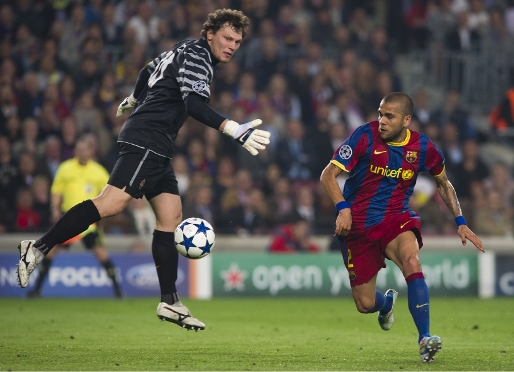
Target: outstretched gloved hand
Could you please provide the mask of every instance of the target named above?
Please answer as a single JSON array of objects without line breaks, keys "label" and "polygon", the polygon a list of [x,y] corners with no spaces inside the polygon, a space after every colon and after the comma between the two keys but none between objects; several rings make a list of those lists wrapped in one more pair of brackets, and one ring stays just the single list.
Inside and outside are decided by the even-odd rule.
[{"label": "outstretched gloved hand", "polygon": [[240,124],[234,121],[230,120],[226,122],[223,131],[223,133],[233,138],[253,155],[257,155],[259,151],[265,149],[266,145],[270,143],[270,132],[254,128],[261,124],[263,120],[257,119],[248,123]]},{"label": "outstretched gloved hand", "polygon": [[134,98],[132,94],[130,96],[125,98],[121,103],[118,108],[116,113],[116,117],[120,117],[122,115],[126,112],[128,112],[134,108],[136,104],[137,100]]}]

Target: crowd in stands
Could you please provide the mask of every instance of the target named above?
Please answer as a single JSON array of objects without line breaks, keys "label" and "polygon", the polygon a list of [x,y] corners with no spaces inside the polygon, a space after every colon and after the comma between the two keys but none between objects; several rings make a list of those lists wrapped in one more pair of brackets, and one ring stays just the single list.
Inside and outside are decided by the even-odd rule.
[{"label": "crowd in stands", "polygon": [[[45,231],[50,225],[50,186],[59,163],[72,157],[76,139],[86,135],[95,149],[96,159],[110,172],[117,158],[117,135],[127,116],[115,117],[117,106],[132,90],[139,72],[150,60],[183,38],[198,38],[206,15],[218,8],[242,9],[251,19],[251,28],[239,51],[227,65],[217,65],[212,85],[210,106],[226,117],[241,123],[257,118],[263,119],[263,129],[272,132],[272,143],[255,158],[226,136],[189,118],[175,142],[176,154],[172,160],[184,205],[184,218],[194,216],[208,219],[219,234],[271,234],[282,225],[305,219],[313,234],[332,234],[336,210],[319,186],[319,175],[341,142],[363,123],[377,119],[376,111],[383,96],[404,87],[395,63],[398,55],[413,49],[435,47],[452,50],[478,49],[481,43],[514,43],[514,1],[485,0],[385,0],[188,0],[19,0],[0,2],[0,232]],[[458,193],[468,222],[477,234],[503,236],[512,232],[514,183],[509,167],[499,163],[491,169],[480,160],[482,136],[478,136],[469,112],[463,108],[458,90],[447,90],[443,105],[435,105],[427,91],[420,89],[410,93],[416,105],[410,128],[428,134],[445,152],[447,172]],[[410,204],[422,217],[425,234],[455,234],[455,225],[429,177],[420,177]],[[151,233],[154,221],[147,202],[136,199],[124,213],[105,220],[106,233]]]}]

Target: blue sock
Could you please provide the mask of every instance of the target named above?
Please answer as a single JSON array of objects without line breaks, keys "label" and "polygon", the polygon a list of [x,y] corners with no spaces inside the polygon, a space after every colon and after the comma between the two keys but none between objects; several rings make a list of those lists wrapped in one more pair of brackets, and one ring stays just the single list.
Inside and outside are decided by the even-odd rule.
[{"label": "blue sock", "polygon": [[367,313],[372,313],[376,312],[380,310],[382,313],[386,313],[390,311],[392,306],[392,298],[388,297],[387,297],[379,291],[377,289],[376,294],[376,298],[374,307]]},{"label": "blue sock", "polygon": [[406,278],[406,280],[408,287],[408,306],[419,334],[418,343],[424,337],[429,334],[430,321],[429,316],[429,292],[423,273],[420,272],[412,274]]}]

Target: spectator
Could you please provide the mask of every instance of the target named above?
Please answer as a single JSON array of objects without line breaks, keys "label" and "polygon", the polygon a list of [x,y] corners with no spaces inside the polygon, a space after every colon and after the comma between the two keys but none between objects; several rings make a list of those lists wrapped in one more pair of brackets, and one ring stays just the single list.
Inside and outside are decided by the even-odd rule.
[{"label": "spectator", "polygon": [[226,218],[226,227],[224,231],[230,233],[234,233],[240,236],[254,235],[267,233],[270,219],[270,209],[262,191],[258,189],[254,188],[249,190],[247,202],[243,205],[235,206],[227,211]]},{"label": "spectator", "polygon": [[383,27],[377,27],[372,31],[371,36],[369,42],[366,46],[364,52],[364,57],[367,59],[378,69],[392,70],[394,66],[395,62],[395,57],[393,52],[389,45],[388,35]]},{"label": "spectator", "polygon": [[427,5],[425,0],[414,0],[410,2],[410,6],[404,14],[406,24],[408,28],[407,32],[410,37],[410,45],[415,49],[422,49],[426,48],[428,42],[429,34],[427,26],[427,20],[428,12]]},{"label": "spectator", "polygon": [[[111,3],[106,3],[103,8],[102,13],[102,20],[101,24],[102,30],[102,38],[105,46],[116,46],[121,44],[122,37],[122,27],[115,23],[115,6]],[[112,63],[112,60],[108,61]]]},{"label": "spectator", "polygon": [[430,39],[434,50],[440,51],[445,45],[445,39],[448,32],[454,28],[456,20],[451,8],[452,0],[441,0],[438,7],[436,1],[429,4],[427,20],[427,27],[430,34]]},{"label": "spectator", "polygon": [[49,179],[44,176],[35,176],[31,187],[33,199],[33,210],[40,216],[40,220],[38,230],[42,231],[47,229],[50,225],[50,184]]},{"label": "spectator", "polygon": [[329,120],[332,124],[337,122],[341,122],[346,124],[350,133],[365,122],[365,120],[357,106],[353,105],[350,101],[348,95],[345,93],[340,93],[335,97],[333,106],[331,106]]},{"label": "spectator", "polygon": [[16,32],[16,36],[15,47],[13,48],[13,52],[17,57],[21,61],[23,70],[27,70],[36,62],[38,53],[38,44],[37,40],[32,33],[28,25],[24,24],[20,24],[17,28]]},{"label": "spectator", "polygon": [[312,188],[308,186],[301,186],[296,190],[295,199],[295,208],[293,213],[295,213],[303,219],[308,222],[309,230],[316,233],[315,227],[317,216],[317,211],[316,213],[314,194]]},{"label": "spectator", "polygon": [[264,195],[268,198],[272,196],[277,182],[281,176],[280,169],[278,165],[274,163],[267,165],[265,175],[262,181],[262,188]]},{"label": "spectator", "polygon": [[152,15],[152,11],[149,4],[146,2],[141,2],[139,5],[137,15],[131,18],[127,24],[126,28],[133,30],[135,33],[135,42],[139,44],[144,45],[152,44],[157,42],[158,33],[158,29],[159,19],[155,16]]},{"label": "spectator", "polygon": [[216,203],[215,208],[218,210],[220,207],[219,202],[226,191],[234,187],[235,177],[235,164],[232,158],[227,156],[223,156],[218,159],[217,164],[216,174],[212,185],[213,195],[213,199]]},{"label": "spectator", "polygon": [[287,82],[283,75],[279,74],[276,74],[271,77],[268,88],[268,94],[272,105],[277,112],[287,118],[299,120],[301,119],[301,114],[302,110],[298,98],[288,89]]},{"label": "spectator", "polygon": [[459,132],[455,124],[449,122],[443,127],[442,134],[442,142],[443,146],[442,150],[445,156],[446,161],[445,164],[449,172],[450,172],[462,162],[463,158],[461,143],[459,139]]},{"label": "spectator", "polygon": [[18,189],[16,195],[16,218],[15,227],[17,231],[38,231],[41,218],[39,214],[34,210],[33,201],[33,197],[30,188],[23,188]]},{"label": "spectator", "polygon": [[307,221],[300,218],[298,218],[295,222],[287,224],[278,229],[274,234],[269,249],[269,253],[316,253],[320,251],[320,248],[312,240],[309,230],[309,225]]},{"label": "spectator", "polygon": [[474,138],[476,134],[474,129],[471,125],[468,112],[461,107],[460,102],[460,93],[456,90],[450,90],[446,92],[444,107],[443,105],[442,109],[435,111],[432,118],[442,129],[447,122],[451,122],[455,124],[459,133],[459,140],[462,141],[467,138]]},{"label": "spectator", "polygon": [[1,133],[7,137],[10,143],[14,143],[19,140],[21,139],[21,125],[18,116],[13,116],[9,117],[3,129],[0,133]]},{"label": "spectator", "polygon": [[59,46],[59,55],[63,60],[67,62],[68,66],[71,70],[74,70],[79,61],[80,53],[80,47],[85,39],[87,32],[85,21],[85,14],[83,6],[77,3],[72,7],[69,20],[64,25],[62,29],[62,37]]},{"label": "spectator", "polygon": [[253,74],[249,72],[243,72],[240,77],[238,84],[234,91],[233,95],[234,99],[234,103],[242,107],[245,111],[245,115],[249,115],[253,113],[257,110],[257,100],[256,83],[255,78]]},{"label": "spectator", "polygon": [[58,117],[55,108],[51,100],[43,103],[39,117],[39,121],[40,137],[44,138],[49,135],[59,135],[61,131],[61,121]]},{"label": "spectator", "polygon": [[0,88],[0,127],[4,127],[7,121],[10,117],[18,115],[18,107],[16,103],[14,93],[11,87],[7,85],[5,85]]},{"label": "spectator", "polygon": [[[222,92],[226,92],[230,93],[232,98],[232,93],[236,91],[241,84],[239,77],[240,75],[240,70],[237,61],[231,60],[218,72],[214,75],[213,82],[213,89],[216,93],[221,94]],[[252,83],[253,85],[252,89],[256,88],[255,87],[255,79]],[[254,76],[250,74],[252,77]]]},{"label": "spectator", "polygon": [[73,158],[75,145],[78,134],[75,121],[71,116],[64,119],[62,123],[62,130],[61,135],[62,145],[61,149],[62,153],[61,157],[63,161],[68,159]]},{"label": "spectator", "polygon": [[486,205],[476,209],[474,214],[477,233],[482,235],[503,237],[512,235],[512,216],[508,208],[503,203],[502,196],[499,191],[492,190],[488,192]]},{"label": "spectator", "polygon": [[38,174],[42,174],[50,180],[54,180],[53,179],[56,173],[57,169],[61,162],[61,142],[58,136],[49,136],[45,139],[44,148],[44,154],[37,160],[36,171]]},{"label": "spectator", "polygon": [[471,186],[474,181],[481,182],[489,176],[488,167],[480,158],[480,149],[478,143],[473,139],[467,139],[462,145],[462,154],[464,159],[450,170],[449,170],[452,183],[461,202],[461,205],[470,202],[472,197]]},{"label": "spectator", "polygon": [[430,106],[429,101],[429,97],[424,89],[420,89],[415,92],[414,98],[414,106],[413,119],[417,120],[420,124],[422,128],[430,122],[433,116],[433,111]]},{"label": "spectator", "polygon": [[469,23],[469,14],[467,10],[461,10],[457,15],[457,22],[455,27],[449,31],[446,35],[446,46],[449,50],[453,51],[457,51],[466,52],[472,50],[478,50],[480,41],[480,34],[476,30],[472,29]]},{"label": "spectator", "polygon": [[[236,173],[234,187],[228,189],[223,193],[221,197],[220,210],[223,218],[226,217],[230,209],[241,206],[244,206],[248,203],[249,193],[253,186],[253,180],[249,171],[244,169],[241,169]],[[227,225],[228,222],[225,218],[224,224],[225,229],[231,227]]]},{"label": "spectator", "polygon": [[41,109],[42,103],[42,98],[40,94],[40,91],[38,79],[38,75],[34,72],[28,71],[23,77],[23,85],[20,96],[20,104],[19,115],[22,120],[29,116],[36,117],[38,116]]},{"label": "spectator", "polygon": [[282,55],[278,41],[273,36],[267,36],[262,41],[261,52],[260,50],[259,58],[253,62],[254,70],[254,74],[256,78],[257,86],[257,90],[263,90],[269,85],[271,78],[276,74],[284,73],[286,66],[285,61]]},{"label": "spectator", "polygon": [[[73,115],[79,134],[89,133],[93,133],[100,137],[101,135],[106,141],[109,137],[103,125],[103,118],[100,109],[95,106],[93,94],[89,91],[84,91],[80,96],[77,102],[77,106],[73,112]],[[106,146],[110,147],[110,140],[107,145],[102,146],[103,150]]]},{"label": "spectator", "polygon": [[513,209],[514,201],[514,181],[510,174],[509,169],[505,163],[497,162],[492,168],[491,175],[484,180],[484,186],[488,193],[495,191],[499,193],[501,200],[501,204],[507,209],[508,213],[512,216],[514,211]]},{"label": "spectator", "polygon": [[470,28],[479,32],[479,34],[484,35],[487,29],[489,22],[489,14],[485,9],[485,5],[484,0],[469,0],[469,6],[470,4],[469,11],[468,20]]},{"label": "spectator", "polygon": [[134,220],[135,227],[138,235],[141,239],[151,239],[154,230],[156,225],[156,221],[155,216],[150,205],[144,196],[143,198],[139,199],[133,198],[130,203],[130,207],[129,210]]},{"label": "spectator", "polygon": [[0,38],[4,40],[10,40],[14,39],[16,27],[16,20],[15,15],[12,8],[9,4],[5,4],[0,7]]},{"label": "spectator", "polygon": [[199,137],[193,137],[189,142],[187,146],[187,160],[189,172],[201,172],[210,177],[214,177],[215,169],[215,164],[209,160],[206,156],[205,149],[205,144]]},{"label": "spectator", "polygon": [[91,57],[85,57],[80,64],[80,70],[74,79],[76,83],[77,92],[80,94],[84,93],[86,90],[91,91],[96,91],[100,85],[102,78],[102,73],[100,70],[97,60]]},{"label": "spectator", "polygon": [[202,218],[209,222],[213,227],[216,227],[216,212],[214,208],[213,201],[213,193],[210,187],[206,185],[203,185],[198,188],[193,190],[192,189],[188,190],[193,194],[192,201],[185,204],[183,212],[183,220],[191,217],[197,217]]},{"label": "spectator", "polygon": [[13,157],[12,159],[11,144],[7,136],[0,135],[0,198],[7,196],[8,192],[8,188],[12,181],[17,175],[17,170]]},{"label": "spectator", "polygon": [[57,42],[54,38],[49,38],[44,41],[43,48],[39,55],[40,58],[38,60],[34,65],[34,70],[40,70],[41,64],[42,59],[47,58],[54,60],[56,70],[64,73],[68,71],[68,68],[65,62],[59,57],[58,52],[58,47]]},{"label": "spectator", "polygon": [[313,42],[318,43],[324,48],[328,47],[334,43],[333,37],[334,31],[334,27],[332,21],[331,15],[328,8],[324,7],[316,10],[316,16],[311,28],[312,40]]},{"label": "spectator", "polygon": [[102,21],[102,6],[103,0],[90,0],[88,4],[85,7],[84,12],[85,10],[85,15],[84,19],[86,24],[97,23],[98,23]]},{"label": "spectator", "polygon": [[285,177],[281,177],[273,182],[273,193],[271,196],[270,207],[272,212],[273,220],[274,225],[279,225],[285,223],[287,217],[291,216],[294,208],[294,202],[291,195],[292,195],[290,181]]},{"label": "spectator", "polygon": [[501,133],[507,131],[505,130],[514,128],[514,87],[507,90],[504,95],[500,103],[492,109],[488,116],[489,124],[493,126],[495,130]]},{"label": "spectator", "polygon": [[277,163],[280,167],[282,173],[292,180],[307,180],[315,178],[314,169],[316,165],[316,155],[314,146],[310,139],[306,136],[303,124],[299,120],[290,119],[286,128],[287,137],[280,141],[277,147]]},{"label": "spectator", "polygon": [[289,75],[287,83],[291,92],[295,92],[295,94],[298,98],[301,110],[301,116],[306,123],[311,123],[314,119],[314,114],[311,105],[311,97],[310,92],[311,78],[309,72],[307,59],[301,57],[294,60],[292,73]]},{"label": "spectator", "polygon": [[505,21],[504,13],[502,9],[496,6],[490,8],[489,13],[489,26],[485,33],[484,41],[484,45],[489,48],[494,48],[499,51],[504,50],[512,50],[512,46],[514,42],[514,36],[507,28]]},{"label": "spectator", "polygon": [[22,126],[22,138],[12,145],[12,149],[13,157],[18,158],[22,152],[28,152],[35,156],[38,156],[42,154],[43,147],[38,138],[38,123],[34,118],[28,117],[23,121]]}]

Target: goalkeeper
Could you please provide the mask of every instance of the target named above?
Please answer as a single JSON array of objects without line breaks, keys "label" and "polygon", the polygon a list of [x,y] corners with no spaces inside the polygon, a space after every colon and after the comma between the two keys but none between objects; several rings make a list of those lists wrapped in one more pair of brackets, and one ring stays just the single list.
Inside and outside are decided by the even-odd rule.
[{"label": "goalkeeper", "polygon": [[255,129],[262,120],[240,124],[222,117],[208,106],[213,69],[216,64],[228,62],[240,46],[249,25],[249,20],[242,12],[228,9],[220,9],[208,15],[199,39],[179,41],[170,51],[161,54],[140,71],[133,93],[119,105],[117,116],[134,109],[124,124],[118,138],[119,155],[108,182],[99,196],[85,201],[68,210],[46,234],[37,241],[25,240],[20,243],[20,261],[18,265],[18,278],[22,287],[27,286],[30,274],[48,252],[56,245],[62,243],[86,230],[88,226],[106,217],[116,215],[124,209],[131,199],[146,196],[156,216],[156,229],[153,234],[152,249],[161,291],[161,300],[157,308],[157,316],[187,329],[202,330],[206,325],[192,316],[187,307],[182,304],[178,296],[175,283],[178,269],[178,253],[174,244],[174,232],[182,217],[182,206],[178,192],[177,181],[170,160],[174,152],[173,142],[186,119],[190,116],[210,127],[218,129],[238,142],[254,156],[269,143],[270,132]]}]

